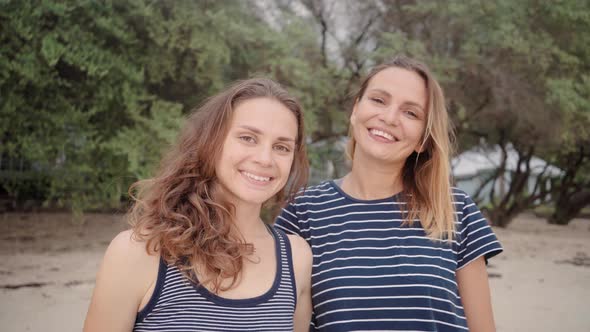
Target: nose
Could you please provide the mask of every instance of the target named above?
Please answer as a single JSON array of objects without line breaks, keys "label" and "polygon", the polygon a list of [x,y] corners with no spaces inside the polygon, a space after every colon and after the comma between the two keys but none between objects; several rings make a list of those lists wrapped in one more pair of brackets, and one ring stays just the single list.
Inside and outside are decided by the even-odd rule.
[{"label": "nose", "polygon": [[399,108],[395,106],[392,106],[386,110],[385,109],[381,115],[381,120],[387,124],[387,125],[391,125],[395,126],[399,125],[400,120],[401,112]]},{"label": "nose", "polygon": [[273,161],[273,156],[272,152],[273,152],[272,146],[260,146],[260,147],[257,152],[256,155],[255,161],[260,165],[264,167],[269,167],[272,165]]}]

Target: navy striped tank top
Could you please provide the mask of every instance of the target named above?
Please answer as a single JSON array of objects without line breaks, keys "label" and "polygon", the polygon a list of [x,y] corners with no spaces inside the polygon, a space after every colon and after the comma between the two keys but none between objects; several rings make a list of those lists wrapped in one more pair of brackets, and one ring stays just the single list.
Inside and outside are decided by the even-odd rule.
[{"label": "navy striped tank top", "polygon": [[287,236],[281,230],[271,229],[276,248],[277,266],[275,278],[271,288],[265,293],[257,297],[245,299],[229,299],[213,294],[204,287],[199,287],[192,283],[173,265],[167,265],[162,261],[160,265],[154,293],[146,306],[138,313],[133,331],[137,332],[146,331],[173,331],[177,332],[194,331],[293,331],[293,318],[296,302],[296,291],[290,244]]}]

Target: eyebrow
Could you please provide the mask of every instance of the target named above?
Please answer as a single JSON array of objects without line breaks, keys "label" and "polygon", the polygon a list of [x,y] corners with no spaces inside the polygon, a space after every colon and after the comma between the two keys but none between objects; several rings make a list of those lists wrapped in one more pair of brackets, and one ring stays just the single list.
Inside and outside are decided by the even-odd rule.
[{"label": "eyebrow", "polygon": [[[424,107],[419,104],[415,102],[409,101],[407,101],[403,103],[411,106],[415,106],[419,108],[422,111],[424,111]],[[371,91],[380,93],[388,95],[387,96],[391,97],[391,94],[388,92],[382,89],[375,88],[373,89],[368,90]]]},{"label": "eyebrow", "polygon": [[[238,127],[244,129],[245,129],[250,131],[259,135],[262,135],[263,133],[261,130],[255,127],[250,126],[246,125],[242,125]],[[291,142],[295,143],[295,139],[281,136],[276,139],[283,142]]]}]

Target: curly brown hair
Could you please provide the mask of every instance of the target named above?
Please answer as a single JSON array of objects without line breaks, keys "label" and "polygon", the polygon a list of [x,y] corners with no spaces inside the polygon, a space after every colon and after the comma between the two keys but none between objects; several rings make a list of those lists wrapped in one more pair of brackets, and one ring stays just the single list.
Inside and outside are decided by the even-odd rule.
[{"label": "curly brown hair", "polygon": [[[309,166],[304,141],[305,135],[302,109],[297,101],[286,92],[278,83],[266,78],[255,78],[237,82],[222,92],[206,100],[204,104],[190,114],[174,148],[162,159],[159,171],[155,177],[134,183],[129,191],[134,203],[127,216],[135,239],[146,242],[146,251],[151,254],[158,252],[167,263],[176,265],[191,281],[196,282],[196,275],[208,276],[199,283],[208,284],[214,292],[229,290],[236,284],[243,267],[243,259],[254,250],[252,245],[247,243],[234,224],[234,206],[226,199],[215,173],[215,165],[221,152],[224,140],[228,132],[234,110],[242,101],[258,98],[269,98],[277,101],[293,112],[299,124],[293,163],[286,186],[268,201],[281,206],[307,184]],[[223,288],[220,282],[229,278],[231,284]]]}]

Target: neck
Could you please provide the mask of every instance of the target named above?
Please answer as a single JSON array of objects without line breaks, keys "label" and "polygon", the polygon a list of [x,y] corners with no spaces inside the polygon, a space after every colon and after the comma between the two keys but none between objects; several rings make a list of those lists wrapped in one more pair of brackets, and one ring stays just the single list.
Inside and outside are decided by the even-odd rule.
[{"label": "neck", "polygon": [[390,164],[379,161],[366,158],[360,153],[355,153],[352,164],[352,171],[345,176],[342,183],[342,190],[353,197],[365,200],[370,200],[386,198],[403,191],[403,183],[402,178],[403,164]]},{"label": "neck", "polygon": [[237,204],[235,207],[235,225],[247,242],[250,242],[257,238],[268,236],[268,232],[266,227],[260,217],[261,208],[260,204],[251,205],[241,204]]}]

